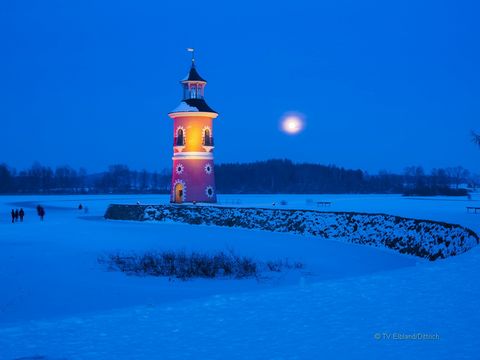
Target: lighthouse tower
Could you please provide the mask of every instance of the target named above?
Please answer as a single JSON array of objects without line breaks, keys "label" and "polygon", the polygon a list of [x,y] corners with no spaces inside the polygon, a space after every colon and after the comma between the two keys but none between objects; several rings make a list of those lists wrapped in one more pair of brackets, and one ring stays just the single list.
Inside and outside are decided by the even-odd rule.
[{"label": "lighthouse tower", "polygon": [[204,90],[206,82],[196,70],[193,49],[189,49],[192,53],[192,59],[190,71],[181,82],[183,90],[183,98],[180,104],[173,111],[168,114],[174,121],[173,134],[174,139],[173,148],[173,161],[171,195],[171,202],[177,203],[192,202],[201,202],[216,203],[216,197],[213,155],[214,144],[213,137],[213,121],[218,115],[213,109],[208,106],[204,98]]}]

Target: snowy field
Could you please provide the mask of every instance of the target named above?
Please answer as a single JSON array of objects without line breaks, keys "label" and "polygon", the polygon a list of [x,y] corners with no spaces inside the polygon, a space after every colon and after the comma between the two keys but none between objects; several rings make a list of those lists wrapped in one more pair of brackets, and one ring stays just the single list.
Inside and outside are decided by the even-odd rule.
[{"label": "snowy field", "polygon": [[[480,343],[476,330],[480,322],[480,249],[476,248],[463,255],[432,262],[382,249],[297,235],[174,223],[146,223],[105,221],[102,217],[108,203],[149,204],[168,203],[168,196],[24,196],[0,197],[0,279],[0,360],[43,356],[47,359],[212,359],[218,358],[259,359],[421,359],[479,359]],[[164,278],[134,277],[108,271],[96,262],[98,256],[114,250],[158,250],[181,249],[211,252],[232,249],[237,253],[261,260],[291,259],[305,264],[305,268],[259,279],[170,281]],[[219,197],[220,204],[228,206],[258,206],[333,211],[353,211],[391,214],[460,224],[480,233],[480,214],[467,214],[465,206],[480,206],[480,198],[405,198],[394,195],[227,195]],[[26,209],[25,223],[11,224],[9,213],[12,207]],[[47,214],[43,224],[36,216],[34,207],[39,203],[45,206]],[[392,339],[417,333],[428,334],[430,339]],[[317,201],[332,201],[332,207],[317,207]],[[77,209],[79,202],[88,207],[88,214]]]}]

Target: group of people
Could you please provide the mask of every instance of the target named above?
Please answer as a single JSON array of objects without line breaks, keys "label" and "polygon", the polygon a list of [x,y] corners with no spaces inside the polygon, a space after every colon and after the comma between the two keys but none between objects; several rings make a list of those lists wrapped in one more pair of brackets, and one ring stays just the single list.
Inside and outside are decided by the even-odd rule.
[{"label": "group of people", "polygon": [[11,211],[11,215],[12,223],[18,222],[20,219],[20,222],[24,222],[23,221],[25,214],[25,213],[22,207],[19,211],[19,209],[14,210],[13,208]]},{"label": "group of people", "polygon": [[[21,209],[12,209],[11,212],[11,219],[12,223],[19,222],[17,221],[23,222],[25,216],[25,212],[23,208],[19,208]],[[39,204],[36,208],[39,217],[43,222],[45,215],[45,209],[40,205]]]}]

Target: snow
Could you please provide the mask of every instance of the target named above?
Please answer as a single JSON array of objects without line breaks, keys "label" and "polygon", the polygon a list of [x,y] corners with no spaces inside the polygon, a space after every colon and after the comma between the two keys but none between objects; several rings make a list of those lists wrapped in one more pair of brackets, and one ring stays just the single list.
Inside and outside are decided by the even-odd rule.
[{"label": "snow", "polygon": [[[168,196],[98,196],[0,197],[0,210],[5,215],[0,222],[0,360],[39,355],[51,359],[141,359],[232,358],[245,359],[381,358],[390,359],[433,358],[439,359],[476,358],[480,344],[476,331],[480,322],[479,297],[480,249],[476,247],[461,255],[431,262],[383,249],[284,233],[174,223],[105,221],[101,217],[109,203],[168,203]],[[105,271],[95,260],[100,253],[116,250],[141,250],[155,248],[212,251],[234,247],[236,252],[261,259],[285,257],[305,262],[305,272],[290,272],[269,280],[196,280],[184,282],[159,278],[129,277],[119,273]],[[391,214],[457,223],[480,232],[480,214],[466,214],[465,205],[478,206],[478,196],[472,200],[443,198],[407,199],[399,196],[347,195],[281,195],[247,196],[218,196],[226,206],[266,206],[286,200],[286,208],[316,208],[316,201],[333,201],[330,211],[353,211]],[[438,336],[439,340],[375,340],[374,333],[414,334],[419,332]],[[8,214],[11,207],[26,207],[26,224],[10,224]],[[46,221],[41,223],[30,208],[39,202],[47,207]],[[87,215],[75,209],[80,202],[90,208]]]},{"label": "snow", "polygon": [[199,112],[199,110],[195,107],[193,107],[187,104],[186,102],[182,101],[172,112],[172,113],[179,112]]},{"label": "snow", "polygon": [[244,207],[203,206],[149,205],[141,206],[121,205],[109,205],[105,216],[110,219],[123,220],[147,220],[183,222],[191,224],[202,224],[265,230],[270,231],[312,235],[325,239],[337,239],[359,244],[366,244],[378,247],[392,248],[400,252],[418,256],[434,260],[460,254],[478,245],[479,239],[475,233],[461,226],[427,220],[417,220],[389,215],[351,212],[332,212],[292,209],[274,209],[254,207],[250,208]]}]

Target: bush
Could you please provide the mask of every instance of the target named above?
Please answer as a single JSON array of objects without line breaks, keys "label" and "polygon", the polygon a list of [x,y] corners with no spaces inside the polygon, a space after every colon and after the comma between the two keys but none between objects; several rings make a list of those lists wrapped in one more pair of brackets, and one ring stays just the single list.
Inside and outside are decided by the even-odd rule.
[{"label": "bush", "polygon": [[204,253],[195,252],[187,253],[184,251],[150,251],[142,254],[132,253],[117,253],[104,255],[98,258],[98,262],[103,265],[107,265],[109,270],[123,272],[129,275],[150,276],[165,276],[178,278],[184,280],[197,277],[202,278],[212,278],[221,277],[238,278],[257,277],[261,271],[279,272],[285,269],[303,269],[303,264],[299,262],[291,263],[287,260],[268,261],[264,263],[256,261],[249,257],[236,255],[233,251],[227,252],[221,251],[212,255]]},{"label": "bush", "polygon": [[454,189],[447,187],[438,187],[434,188],[428,187],[422,187],[409,189],[404,190],[403,195],[406,196],[439,196],[437,195],[444,196],[467,196],[469,193],[467,189],[460,188],[458,189]]}]

